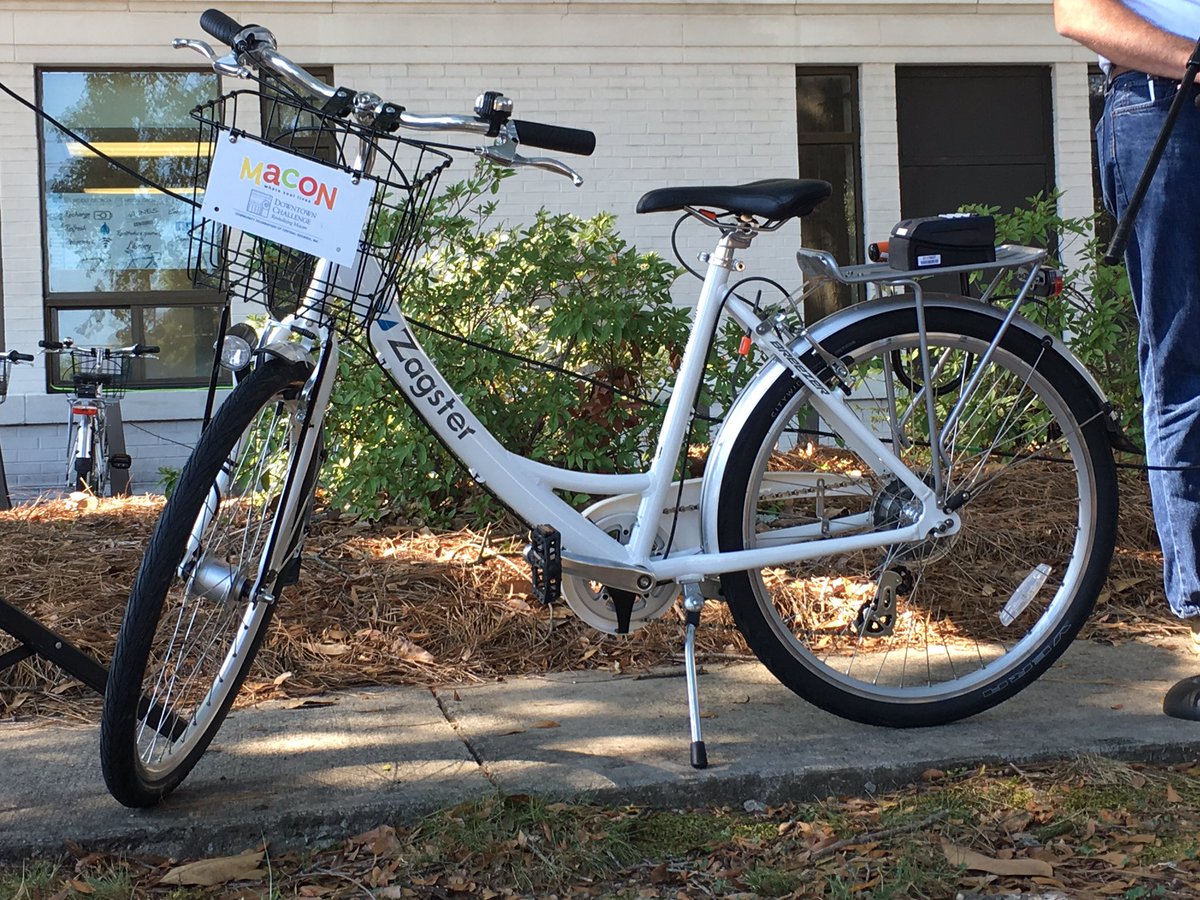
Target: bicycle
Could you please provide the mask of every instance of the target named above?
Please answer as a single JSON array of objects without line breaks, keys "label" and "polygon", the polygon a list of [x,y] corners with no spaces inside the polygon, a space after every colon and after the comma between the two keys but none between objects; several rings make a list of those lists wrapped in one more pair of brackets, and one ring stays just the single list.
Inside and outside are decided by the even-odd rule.
[{"label": "bicycle", "polygon": [[38,345],[49,353],[58,354],[67,360],[62,375],[71,380],[72,389],[68,396],[69,410],[67,448],[66,490],[76,492],[90,492],[96,496],[105,496],[113,487],[113,471],[129,471],[133,460],[127,453],[110,453],[110,407],[124,397],[133,359],[152,356],[160,351],[158,346],[137,344],[123,348],[77,346],[72,338],[61,341],[41,340]]},{"label": "bicycle", "polygon": [[[1046,251],[1002,245],[994,262],[935,271],[994,271],[982,299],[926,294],[919,274],[876,264],[843,268],[827,253],[801,249],[796,258],[809,279],[881,284],[892,292],[805,326],[794,294],[768,307],[741,297],[731,280],[754,239],[810,212],[832,194],[825,181],[788,179],[654,190],[640,198],[638,212],[679,212],[717,231],[650,469],[629,475],[574,472],[516,455],[499,444],[438,371],[400,309],[403,280],[429,193],[449,159],[445,145],[395,136],[394,131],[459,131],[495,139],[473,152],[502,166],[536,166],[581,181],[565,162],[519,155],[522,143],[558,152],[591,153],[591,133],[511,119],[512,101],[495,91],[480,95],[473,115],[419,115],[367,93],[327,86],[280,53],[271,32],[209,9],[200,26],[232,50],[221,57],[204,41],[176,39],[224,73],[278,77],[294,93],[262,101],[284,105],[297,127],[267,143],[292,153],[293,183],[332,146],[341,170],[374,186],[357,257],[343,265],[196,215],[192,251],[197,278],[245,301],[295,307],[256,336],[243,325],[221,350],[239,382],[205,430],[159,520],[131,593],[115,651],[102,715],[101,760],[108,789],[123,805],[150,806],[179,785],[213,739],[254,659],[282,591],[299,580],[301,551],[323,455],[322,428],[342,339],[365,333],[394,385],[471,474],[531,526],[527,558],[534,595],[546,603],[560,600],[601,631],[628,634],[681,603],[692,765],[708,765],[699,712],[694,637],[706,602],[723,598],[753,651],[784,685],[824,709],[858,721],[901,727],[941,724],[988,709],[1028,685],[1062,652],[1084,622],[1104,579],[1113,547],[1117,499],[1111,443],[1119,432],[1104,394],[1063,343],[1018,314],[1036,279],[1027,276],[1007,308],[992,301],[1013,273],[1037,274]],[[736,322],[764,361],[727,409],[700,478],[674,477],[712,341],[722,314]],[[196,111],[203,146],[244,142],[248,168],[264,142],[236,126],[233,107],[260,95],[237,90]],[[1039,506],[1056,515],[1035,534],[1021,529],[1026,511]],[[215,162],[199,168],[209,197],[224,191]],[[602,497],[581,511],[562,500],[561,491]]]},{"label": "bicycle", "polygon": [[[4,403],[7,398],[10,371],[13,364],[35,361],[33,356],[13,350],[0,353],[0,404]],[[0,509],[11,509],[11,498],[8,491],[7,479],[4,471],[2,451],[0,454]]]}]

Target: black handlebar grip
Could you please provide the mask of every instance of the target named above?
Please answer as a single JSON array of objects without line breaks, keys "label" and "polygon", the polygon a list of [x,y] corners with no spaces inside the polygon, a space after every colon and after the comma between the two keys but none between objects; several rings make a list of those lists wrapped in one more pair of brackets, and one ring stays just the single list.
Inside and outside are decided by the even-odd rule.
[{"label": "black handlebar grip", "polygon": [[16,351],[12,351],[9,358],[13,361],[33,362],[35,358],[33,355],[20,353]]},{"label": "black handlebar grip", "polygon": [[548,150],[587,156],[592,154],[596,145],[596,138],[594,133],[590,131],[521,120],[510,120],[519,143]]},{"label": "black handlebar grip", "polygon": [[50,350],[60,350],[64,348],[62,342],[50,340],[39,340],[38,345],[39,347]]},{"label": "black handlebar grip", "polygon": [[200,18],[201,28],[208,34],[227,45],[232,47],[236,35],[244,28],[228,15],[214,8],[210,8],[203,13]]},{"label": "black handlebar grip", "polygon": [[161,348],[157,345],[137,345],[134,349],[135,355],[152,354],[158,354]]}]

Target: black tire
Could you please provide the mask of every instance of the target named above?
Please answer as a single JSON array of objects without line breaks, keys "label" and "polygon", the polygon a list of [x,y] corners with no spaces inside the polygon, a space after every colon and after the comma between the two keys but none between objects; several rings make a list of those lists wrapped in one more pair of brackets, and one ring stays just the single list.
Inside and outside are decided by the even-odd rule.
[{"label": "black tire", "polygon": [[[80,417],[72,423],[68,441],[69,448],[77,448],[77,444],[82,440],[86,440],[88,454],[85,458],[74,454],[68,469],[68,485],[73,485],[72,489],[76,492],[90,492],[99,497],[95,488],[94,467],[95,455],[93,426],[86,424],[90,421]],[[89,429],[86,438],[81,438],[78,431],[85,428]]]},{"label": "black tire", "polygon": [[[1065,650],[1088,616],[1105,579],[1114,544],[1117,510],[1115,468],[1098,398],[1052,344],[1014,323],[982,372],[980,360],[997,331],[997,320],[987,313],[930,305],[926,310],[932,357],[942,361],[933,378],[939,421],[943,421],[973,375],[981,378],[950,439],[946,498],[966,490],[958,534],[722,576],[722,586],[736,623],[760,660],[789,689],[831,713],[865,723],[898,727],[938,725],[978,713],[1010,697],[1035,680]],[[729,453],[719,494],[718,539],[722,552],[770,543],[772,528],[791,528],[783,543],[827,530],[850,534],[903,524],[911,494],[896,479],[883,477],[816,428],[807,392],[791,374],[782,374],[750,412]],[[911,308],[886,309],[821,341],[825,348],[849,363],[851,396],[881,433],[892,435],[892,449],[929,482],[928,429],[919,369],[899,377],[894,363],[916,358],[916,318]],[[914,416],[900,429],[888,411],[906,408],[918,392]],[[1042,575],[1050,572],[1021,607],[1017,586],[1033,587]],[[1000,612],[1008,605],[1015,614],[1006,624]]]},{"label": "black tire", "polygon": [[74,491],[79,492],[84,492],[89,490],[92,481],[91,476],[93,466],[91,458],[80,458],[76,457],[73,462],[74,480]]},{"label": "black tire", "polygon": [[[281,500],[301,412],[298,395],[311,370],[307,365],[271,358],[246,377],[223,403],[188,460],[156,526],[130,595],[114,653],[101,718],[101,763],[108,789],[119,802],[134,807],[153,805],[181,783],[210,744],[242,684],[266,632],[275,605],[247,596],[260,570],[271,518]],[[316,464],[303,480],[300,489],[311,493],[316,477]],[[263,587],[276,595],[291,572]],[[160,711],[169,711],[173,725],[166,725]],[[227,488],[220,491],[219,475]]]}]

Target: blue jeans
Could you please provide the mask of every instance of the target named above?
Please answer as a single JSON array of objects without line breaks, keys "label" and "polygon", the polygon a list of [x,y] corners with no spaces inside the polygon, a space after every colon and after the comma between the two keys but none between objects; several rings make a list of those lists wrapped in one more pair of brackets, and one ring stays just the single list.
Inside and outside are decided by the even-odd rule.
[{"label": "blue jeans", "polygon": [[[1163,553],[1166,596],[1177,617],[1200,617],[1200,273],[1200,112],[1189,99],[1182,108],[1154,178],[1142,204],[1125,255],[1139,326],[1138,352],[1152,507]],[[1173,82],[1128,72],[1113,79],[1096,133],[1105,204],[1118,218],[1125,209],[1177,90]]]}]

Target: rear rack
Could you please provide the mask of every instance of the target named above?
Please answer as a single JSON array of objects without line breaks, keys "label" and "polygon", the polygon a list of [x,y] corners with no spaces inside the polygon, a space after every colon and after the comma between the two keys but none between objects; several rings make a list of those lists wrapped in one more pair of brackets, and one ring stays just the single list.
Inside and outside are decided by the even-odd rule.
[{"label": "rear rack", "polygon": [[825,251],[802,248],[796,252],[797,264],[805,275],[846,284],[912,284],[917,279],[937,275],[996,270],[995,274],[980,300],[987,301],[1006,273],[1023,266],[1035,267],[1045,259],[1048,251],[1040,248],[1006,244],[996,247],[996,260],[908,271],[899,270],[884,262],[840,266],[832,255]]}]

